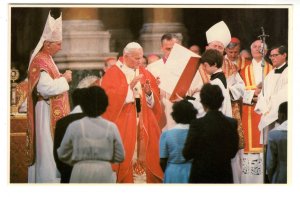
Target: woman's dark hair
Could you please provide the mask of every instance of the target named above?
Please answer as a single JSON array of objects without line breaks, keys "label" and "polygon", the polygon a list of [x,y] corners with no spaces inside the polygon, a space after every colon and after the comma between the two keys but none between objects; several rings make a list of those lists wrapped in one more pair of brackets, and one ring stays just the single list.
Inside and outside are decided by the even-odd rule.
[{"label": "woman's dark hair", "polygon": [[215,63],[217,68],[221,68],[221,67],[223,63],[223,56],[218,50],[214,49],[209,49],[207,50],[202,54],[201,58],[200,63],[204,63],[206,62],[211,66],[213,66]]},{"label": "woman's dark hair", "polygon": [[73,104],[73,106],[80,105],[81,105],[81,104],[84,99],[85,93],[87,90],[87,88],[77,88],[72,92],[71,96]]},{"label": "woman's dark hair", "polygon": [[218,110],[222,105],[224,98],[221,88],[217,85],[213,85],[208,83],[208,84],[203,85],[203,86],[200,92],[201,103],[206,107],[210,109],[211,110]]},{"label": "woman's dark hair", "polygon": [[288,114],[288,102],[287,101],[282,103],[279,105],[278,113],[284,114],[287,118]]},{"label": "woman's dark hair", "polygon": [[172,107],[173,111],[171,114],[172,117],[176,123],[189,124],[192,120],[196,119],[196,116],[198,112],[190,102],[186,100],[180,100],[182,101],[175,102]]},{"label": "woman's dark hair", "polygon": [[105,92],[101,87],[97,86],[92,86],[88,88],[87,88],[85,92],[84,91],[85,94],[83,98],[83,101],[81,106],[83,111],[87,116],[91,117],[95,117],[99,116],[105,112],[108,105],[108,97]]}]

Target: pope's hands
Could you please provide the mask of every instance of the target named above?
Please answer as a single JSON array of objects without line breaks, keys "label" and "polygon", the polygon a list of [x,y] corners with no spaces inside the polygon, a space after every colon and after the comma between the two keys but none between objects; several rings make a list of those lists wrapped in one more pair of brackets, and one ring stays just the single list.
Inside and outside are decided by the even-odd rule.
[{"label": "pope's hands", "polygon": [[134,77],[134,78],[130,83],[130,87],[133,91],[133,89],[143,76],[143,74],[139,74],[138,76]]},{"label": "pope's hands", "polygon": [[64,74],[61,76],[63,77],[68,81],[66,82],[71,82],[72,80],[72,71],[70,70],[66,70]]},{"label": "pope's hands", "polygon": [[148,81],[147,79],[145,84],[143,84],[143,88],[145,92],[148,96],[150,96],[152,92],[150,83],[149,79]]}]

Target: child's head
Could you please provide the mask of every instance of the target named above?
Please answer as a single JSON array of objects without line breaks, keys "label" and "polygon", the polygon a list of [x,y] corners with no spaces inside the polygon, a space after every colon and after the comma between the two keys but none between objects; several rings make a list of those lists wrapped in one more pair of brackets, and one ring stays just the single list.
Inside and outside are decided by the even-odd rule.
[{"label": "child's head", "polygon": [[222,67],[223,61],[223,56],[218,50],[214,49],[207,49],[202,55],[200,63],[202,63],[204,65],[204,69],[208,74],[212,74],[218,69]]},{"label": "child's head", "polygon": [[201,63],[205,63],[206,62],[211,66],[216,66],[217,68],[221,68],[221,67],[223,63],[223,57],[222,55],[218,50],[214,49],[209,49],[205,51],[202,55],[201,59]]}]

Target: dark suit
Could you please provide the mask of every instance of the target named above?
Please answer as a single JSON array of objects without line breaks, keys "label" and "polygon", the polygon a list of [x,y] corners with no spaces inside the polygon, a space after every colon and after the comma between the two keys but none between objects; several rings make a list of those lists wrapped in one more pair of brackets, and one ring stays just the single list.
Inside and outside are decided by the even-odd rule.
[{"label": "dark suit", "polygon": [[266,165],[266,169],[269,179],[270,183],[287,183],[287,130],[271,130],[268,134],[267,156]]},{"label": "dark suit", "polygon": [[189,182],[192,183],[233,183],[233,178],[231,164],[231,160],[236,154],[238,150],[238,140],[239,140],[237,132],[237,121],[224,115],[219,111],[213,110],[207,112],[205,116],[199,119],[194,120],[190,125],[190,127],[183,151],[183,155],[187,161],[188,160],[193,159]]},{"label": "dark suit", "polygon": [[66,131],[69,124],[76,120],[80,119],[84,117],[84,114],[82,113],[73,113],[75,114],[70,114],[61,119],[57,121],[56,126],[54,140],[54,146],[53,154],[54,152],[54,157],[56,164],[57,168],[61,174],[61,183],[69,183],[70,178],[72,170],[72,166],[70,166],[60,161],[57,154],[57,149],[59,148]]}]

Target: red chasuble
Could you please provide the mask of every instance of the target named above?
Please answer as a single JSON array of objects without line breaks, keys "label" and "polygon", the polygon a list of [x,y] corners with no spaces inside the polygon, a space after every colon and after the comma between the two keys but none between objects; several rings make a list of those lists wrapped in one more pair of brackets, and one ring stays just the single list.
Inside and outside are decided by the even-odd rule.
[{"label": "red chasuble", "polygon": [[106,73],[102,79],[101,85],[105,90],[109,99],[109,104],[107,109],[103,116],[105,118],[115,123],[118,127],[125,150],[125,160],[120,164],[113,165],[113,169],[116,171],[117,177],[117,182],[122,183],[133,183],[133,159],[136,142],[137,142],[138,162],[144,167],[147,174],[147,183],[158,183],[162,182],[163,174],[159,162],[159,140],[161,132],[158,122],[160,120],[162,113],[159,97],[159,89],[156,83],[156,80],[151,73],[147,71],[144,67],[139,67],[139,73],[144,75],[141,81],[141,85],[145,84],[146,80],[149,80],[152,90],[155,102],[154,108],[148,108],[145,96],[145,92],[142,93],[141,102],[141,111],[139,115],[139,122],[137,122],[137,115],[135,103],[129,103],[125,104],[126,94],[127,96],[128,84],[126,78],[121,69],[114,64]]},{"label": "red chasuble", "polygon": [[[260,131],[258,130],[258,126],[261,116],[255,112],[254,111],[255,105],[256,104],[252,105],[243,104],[242,115],[242,124],[244,132],[245,141],[245,145],[244,152],[247,153],[258,153],[262,152],[262,146],[260,143]],[[252,63],[249,63],[251,64],[245,66],[241,71],[241,76],[245,83],[245,86],[246,90],[255,90],[257,86],[255,82],[253,67]],[[265,76],[272,70],[272,66],[266,62],[265,63],[264,72],[264,76]]]},{"label": "red chasuble", "polygon": [[[38,100],[38,98],[36,90],[36,86],[38,82],[40,76],[40,72],[43,71],[47,72],[53,80],[62,76],[61,75],[52,60],[50,56],[44,53],[40,52],[35,56],[32,62],[29,69],[28,78],[28,106],[27,113],[28,125],[27,142],[28,150],[29,165],[35,164],[35,106]],[[53,138],[55,129],[56,121],[70,113],[70,108],[69,104],[68,93],[64,92],[63,94],[57,95],[49,98],[50,104],[50,126],[52,138]]]}]

